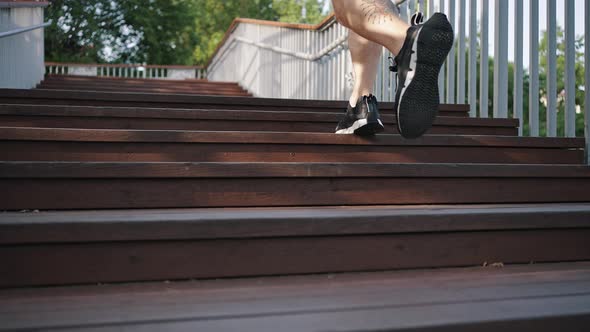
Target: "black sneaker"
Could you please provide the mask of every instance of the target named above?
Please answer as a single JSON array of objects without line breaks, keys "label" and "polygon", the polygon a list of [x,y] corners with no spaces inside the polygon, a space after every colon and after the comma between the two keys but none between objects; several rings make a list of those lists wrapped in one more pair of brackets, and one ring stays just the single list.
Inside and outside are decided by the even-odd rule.
[{"label": "black sneaker", "polygon": [[400,52],[395,58],[395,64],[390,68],[398,73],[397,88],[394,106],[394,113],[396,114],[399,133],[406,138],[416,138],[421,136],[431,127],[438,112],[439,99],[438,82],[439,72],[453,44],[454,38],[454,32],[446,16],[441,13],[435,13],[430,19],[423,24],[413,25],[408,29],[406,38]]},{"label": "black sneaker", "polygon": [[367,96],[363,96],[357,103],[355,107],[351,107],[349,103],[346,113],[337,125],[335,132],[337,134],[356,134],[362,136],[366,136],[373,135],[384,130],[384,126],[380,119],[376,97],[372,95]]}]

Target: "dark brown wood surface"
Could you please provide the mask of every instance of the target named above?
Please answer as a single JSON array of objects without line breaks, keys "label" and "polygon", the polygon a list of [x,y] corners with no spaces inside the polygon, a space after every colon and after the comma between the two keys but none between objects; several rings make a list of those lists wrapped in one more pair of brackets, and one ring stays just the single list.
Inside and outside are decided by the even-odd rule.
[{"label": "dark brown wood surface", "polygon": [[299,331],[328,330],[351,331],[498,331],[584,331],[588,321],[588,263],[564,263],[507,266],[503,268],[467,268],[293,277],[138,284],[26,289],[0,291],[0,320],[4,323],[1,330],[90,330],[107,331],[124,329],[128,331],[151,330],[183,330],[226,331],[239,327],[240,331]]},{"label": "dark brown wood surface", "polygon": [[297,144],[364,145],[445,146],[512,147],[551,148],[576,148],[580,149],[584,147],[584,138],[520,137],[473,135],[425,135],[417,139],[405,139],[398,135],[378,135],[370,137],[363,137],[355,135],[338,135],[331,133],[240,132],[190,131],[158,130],[128,130],[53,128],[0,127],[0,139],[7,140],[43,140],[101,142],[177,142],[190,143],[194,142],[209,143],[228,143],[243,142],[244,144],[253,143]]},{"label": "dark brown wood surface", "polygon": [[[215,96],[202,96],[179,94],[134,93],[112,92],[97,92],[66,90],[44,90],[40,89],[30,90],[8,89],[0,89],[0,103],[5,104],[71,105],[83,105],[127,107],[187,108],[236,109],[285,111],[290,112],[343,112],[346,108],[346,101],[307,100],[239,97]],[[443,104],[439,106],[439,115],[468,116],[469,109],[467,105]],[[383,114],[386,109],[393,109],[393,102],[383,102],[379,104]]]},{"label": "dark brown wood surface", "polygon": [[499,204],[477,205],[375,206],[351,206],[276,208],[168,209],[81,211],[47,211],[23,213],[19,212],[5,212],[0,214],[0,244],[95,242],[159,240],[177,240],[284,237],[289,236],[332,236],[409,233],[544,229],[590,228],[590,204],[561,203],[557,204]]},{"label": "dark brown wood surface", "polygon": [[5,152],[0,156],[0,160],[39,161],[172,162],[370,162],[489,163],[545,164],[582,164],[584,156],[582,139],[545,138],[527,138],[500,136],[425,136],[417,140],[406,140],[396,135],[381,135],[371,138],[361,138],[357,136],[312,133],[179,131],[128,130],[0,127],[0,149]]},{"label": "dark brown wood surface", "polygon": [[[317,112],[301,112],[201,109],[173,109],[85,106],[43,105],[18,105],[2,104],[0,108],[0,122],[6,127],[89,128],[183,130],[266,131],[290,131],[331,133],[343,113]],[[461,134],[517,136],[518,119],[500,119],[439,116],[428,134]],[[386,133],[397,133],[395,117],[391,114],[382,114],[382,119],[386,125]]]},{"label": "dark brown wood surface", "polygon": [[543,164],[582,164],[584,156],[583,150],[549,148],[511,147],[430,146],[379,145],[375,146],[357,145],[302,144],[242,143],[203,143],[107,142],[67,141],[14,141],[0,140],[0,160],[7,161],[13,160],[26,161],[77,161],[100,162],[353,162],[402,163],[466,163]]},{"label": "dark brown wood surface", "polygon": [[153,79],[122,77],[108,77],[104,76],[98,77],[67,75],[47,74],[42,82],[43,83],[50,82],[69,83],[97,83],[118,84],[132,86],[148,86],[159,85],[182,86],[208,86],[231,87],[239,86],[236,82],[211,81],[204,79]]},{"label": "dark brown wood surface", "polygon": [[37,88],[41,89],[58,90],[68,89],[71,90],[83,91],[120,92],[155,93],[164,94],[168,93],[175,94],[180,94],[222,96],[252,96],[248,92],[240,88],[198,87],[189,88],[175,87],[133,87],[110,85],[99,85],[101,86],[73,84],[70,86],[65,86],[61,84],[42,84]]},{"label": "dark brown wood surface", "polygon": [[351,205],[426,204],[495,203],[590,202],[590,193],[586,189],[590,184],[590,178],[477,178],[473,177],[459,178],[268,178],[165,178],[142,178],[138,173],[135,179],[113,178],[94,178],[90,173],[89,178],[59,178],[1,179],[3,190],[0,194],[0,210],[42,209],[47,210],[62,209],[117,209],[140,208],[232,207]]},{"label": "dark brown wood surface", "polygon": [[133,178],[139,179],[178,178],[226,178],[230,179],[239,178],[267,179],[280,178],[317,178],[321,179],[354,178],[370,180],[372,178],[423,178],[428,179],[443,178],[473,178],[477,179],[488,178],[492,179],[513,178],[558,180],[577,179],[581,181],[590,178],[590,168],[584,165],[512,165],[498,164],[408,163],[238,163],[225,162],[221,163],[179,163],[175,162],[145,163],[69,162],[0,162],[0,178],[7,179],[44,179],[74,178],[89,179],[112,179]]},{"label": "dark brown wood surface", "polygon": [[502,231],[365,235],[202,240],[109,242],[89,243],[7,245],[0,248],[0,258],[5,269],[0,278],[1,287],[109,282],[232,277],[365,271],[482,265],[486,262],[522,263],[590,260],[590,228],[580,229],[524,230]]}]

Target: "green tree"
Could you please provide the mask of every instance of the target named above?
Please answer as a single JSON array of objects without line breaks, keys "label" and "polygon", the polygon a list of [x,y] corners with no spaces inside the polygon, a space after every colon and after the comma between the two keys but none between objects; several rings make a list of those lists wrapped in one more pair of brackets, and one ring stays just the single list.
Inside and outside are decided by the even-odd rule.
[{"label": "green tree", "polygon": [[[557,47],[556,54],[557,90],[554,95],[557,99],[557,132],[558,136],[563,136],[565,132],[565,101],[564,97],[565,81],[565,50],[566,46],[563,29],[557,26]],[[547,60],[548,36],[546,30],[542,35],[539,47],[540,66],[539,71],[540,101],[540,135],[546,136],[546,106],[542,101],[547,99],[547,92],[546,88],[547,82]],[[584,107],[584,93],[583,89],[584,81],[584,61],[583,63],[584,36],[575,39],[575,104],[580,106],[582,110]],[[584,136],[584,124],[583,113],[576,114],[576,136]]]},{"label": "green tree", "polygon": [[322,20],[322,8],[323,4],[317,0],[273,0],[273,7],[278,15],[278,20],[282,22],[299,23],[304,23],[315,24]]},{"label": "green tree", "polygon": [[[195,0],[196,3],[194,15],[196,22],[196,33],[198,37],[198,41],[193,53],[193,61],[197,64],[205,64],[210,58],[220,42],[231,23],[236,17],[249,18],[296,23],[319,23],[322,19],[322,6],[320,1],[316,0],[235,0],[228,1],[207,0]],[[302,14],[302,9],[305,5],[305,18]]]},{"label": "green tree", "polygon": [[168,64],[204,64],[211,56],[234,18],[239,17],[302,23],[318,23],[322,18],[320,1],[315,0],[126,0],[54,0],[46,11],[46,17],[56,22],[46,30],[46,57],[47,61],[94,63],[94,62]]},{"label": "green tree", "polygon": [[[558,103],[557,116],[557,130],[558,136],[563,136],[565,131],[564,116],[565,118],[565,105],[563,94],[565,83],[565,43],[563,30],[558,26],[557,33],[557,88],[556,95]],[[539,46],[539,102],[539,136],[546,136],[546,105],[542,102],[546,99],[547,93],[546,89],[547,77],[546,69],[547,43],[547,32],[543,31]],[[575,100],[582,110],[584,107],[584,64],[583,59],[584,37],[577,37],[575,43],[576,57],[575,69],[576,83]],[[530,75],[528,71],[524,69],[523,78],[523,117],[521,121],[524,135],[530,135],[529,120],[529,93]],[[514,98],[513,94],[514,88],[514,63],[509,62],[508,66],[508,116],[512,118],[514,113],[513,106]],[[493,80],[494,60],[492,56],[488,60],[489,71],[488,92],[488,101],[489,109],[485,111],[491,116],[493,107]],[[576,136],[584,136],[584,126],[583,113],[576,114]],[[480,87],[480,65],[478,62],[477,75],[477,88],[478,94]],[[478,58],[480,58],[480,48],[478,43]],[[479,95],[477,102],[479,108]]]},{"label": "green tree", "polygon": [[233,0],[229,1],[209,0],[195,0],[195,5],[193,9],[193,18],[195,22],[195,30],[197,37],[197,42],[193,50],[193,63],[200,64],[205,64],[218,46],[231,23],[236,17],[242,17],[269,20],[273,20],[277,18],[272,6],[273,0]]}]

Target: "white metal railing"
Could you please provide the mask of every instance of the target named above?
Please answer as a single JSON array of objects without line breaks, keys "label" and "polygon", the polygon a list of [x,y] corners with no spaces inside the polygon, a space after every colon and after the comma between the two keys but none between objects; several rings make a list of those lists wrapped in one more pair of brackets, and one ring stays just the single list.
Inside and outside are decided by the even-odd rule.
[{"label": "white metal railing", "polygon": [[346,47],[347,31],[342,25],[330,21],[324,28],[314,29],[296,29],[283,26],[264,25],[255,23],[239,23],[213,58],[207,68],[208,79],[218,81],[234,81],[245,87],[256,96],[262,97],[316,99],[344,99],[350,92],[350,82],[346,81],[350,77],[351,67],[350,60]]},{"label": "white metal railing", "polygon": [[52,20],[49,20],[49,21],[42,24],[35,25],[23,28],[20,28],[9,31],[0,32],[0,38],[2,38],[12,36],[23,33],[42,28],[44,28],[52,24]]},{"label": "white metal railing", "polygon": [[[548,39],[546,57],[547,68],[539,68],[539,3],[535,0],[425,0],[408,1],[400,6],[402,18],[408,18],[415,10],[421,10],[428,15],[439,11],[447,14],[456,33],[456,42],[450,53],[439,79],[441,103],[469,103],[471,116],[515,117],[521,120],[520,134],[539,136],[542,128],[546,136],[557,136],[558,118],[563,120],[564,136],[571,137],[576,135],[576,113],[575,91],[584,83],[575,81],[575,12],[575,1],[547,0],[546,17]],[[238,23],[208,65],[208,79],[213,80],[236,81],[256,96],[282,98],[321,99],[347,100],[352,84],[352,68],[346,42],[347,30],[334,20],[322,26],[311,29],[246,22]],[[379,100],[392,101],[395,89],[394,77],[388,70],[388,51],[384,50],[374,90]],[[559,18],[565,29],[565,55],[556,53],[557,5],[564,7],[564,16]],[[558,94],[556,69],[557,59],[565,56],[565,89]],[[493,41],[493,86],[488,85],[489,77],[490,41]],[[584,23],[588,36],[589,4],[586,0]],[[544,86],[539,86],[540,71],[548,76]],[[590,53],[585,42],[584,63],[589,64]],[[509,77],[509,54],[514,68],[513,77]],[[585,80],[585,99],[589,99],[588,79]],[[525,30],[522,19],[527,14],[529,23]],[[524,44],[524,31],[528,33],[529,44]],[[510,17],[514,18],[514,27],[509,27]],[[564,116],[558,116],[558,109],[564,109]],[[524,77],[528,78],[528,93],[524,82]],[[513,96],[509,101],[509,85]],[[524,100],[528,100],[528,108],[524,108]],[[524,58],[529,58],[525,69]],[[586,111],[590,102],[584,102]],[[495,28],[489,32],[492,22]],[[510,46],[509,39],[515,41]]]},{"label": "white metal railing", "polygon": [[53,74],[64,75],[87,76],[115,77],[122,78],[164,79],[174,80],[191,79],[206,79],[206,69],[200,66],[177,66],[155,65],[129,64],[81,64],[63,63],[47,62],[45,65],[45,73],[50,75]]},{"label": "white metal railing", "polygon": [[33,88],[42,80],[44,72],[43,66],[44,60],[44,28],[52,22],[44,22],[43,8],[47,3],[31,3],[13,2],[0,4],[0,88]]}]

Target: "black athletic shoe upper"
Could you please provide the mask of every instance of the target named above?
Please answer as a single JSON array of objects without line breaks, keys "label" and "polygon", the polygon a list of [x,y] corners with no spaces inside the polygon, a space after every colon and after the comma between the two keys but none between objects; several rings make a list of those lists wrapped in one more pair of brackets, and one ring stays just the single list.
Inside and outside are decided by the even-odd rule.
[{"label": "black athletic shoe upper", "polygon": [[347,109],[347,110],[338,124],[335,131],[338,134],[344,134],[371,135],[381,131],[385,128],[384,127],[380,119],[376,97],[372,95],[364,96],[358,100],[354,108],[349,103]]}]

